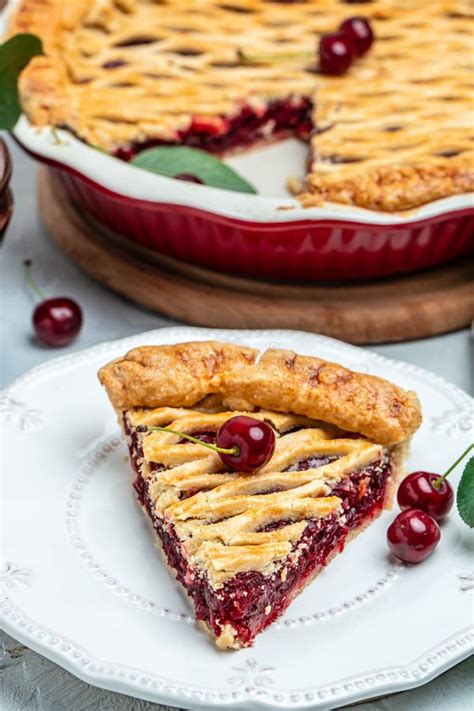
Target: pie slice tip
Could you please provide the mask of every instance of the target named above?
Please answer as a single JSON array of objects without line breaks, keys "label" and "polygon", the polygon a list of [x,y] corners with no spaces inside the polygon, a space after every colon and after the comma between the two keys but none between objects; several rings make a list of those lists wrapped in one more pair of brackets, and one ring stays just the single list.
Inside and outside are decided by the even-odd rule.
[{"label": "pie slice tip", "polygon": [[[411,436],[422,420],[416,396],[383,379],[355,372],[324,360],[273,349],[259,355],[255,349],[217,342],[196,342],[167,346],[138,348],[102,368],[98,374],[117,412],[129,446],[135,491],[139,502],[152,525],[167,563],[193,602],[196,618],[215,640],[219,649],[237,649],[253,645],[254,638],[286,610],[289,604],[350,540],[370,524],[390,504],[401,474]],[[215,442],[217,430],[228,418],[243,413],[271,424],[277,438],[273,456],[265,466],[250,475],[228,469],[216,452],[169,432],[145,430],[147,426],[166,427],[209,443]]]}]

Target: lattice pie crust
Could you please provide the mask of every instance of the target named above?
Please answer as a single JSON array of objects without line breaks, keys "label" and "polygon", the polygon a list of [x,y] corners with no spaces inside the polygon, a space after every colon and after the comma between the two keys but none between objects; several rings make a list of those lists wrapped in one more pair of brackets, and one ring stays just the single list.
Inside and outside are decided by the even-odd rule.
[{"label": "lattice pie crust", "polygon": [[[21,78],[22,105],[33,124],[67,126],[85,141],[109,151],[159,142],[180,142],[182,134],[203,122],[217,135],[226,131],[230,121],[244,109],[259,117],[272,102],[286,101],[296,106],[309,99],[315,103],[311,166],[301,201],[306,206],[318,205],[324,200],[352,204],[377,210],[404,210],[446,196],[474,189],[472,134],[472,6],[470,0],[371,0],[361,4],[336,0],[307,0],[299,3],[264,0],[236,0],[226,3],[215,0],[67,0],[22,0],[10,26],[10,32],[32,32],[42,37],[47,56],[34,59]],[[344,77],[318,75],[311,60],[269,61],[248,66],[239,61],[239,50],[264,55],[302,50],[315,51],[317,34],[334,31],[341,20],[355,13],[370,17],[377,39],[369,53],[354,64]],[[260,139],[272,136],[274,117],[257,132]]]}]

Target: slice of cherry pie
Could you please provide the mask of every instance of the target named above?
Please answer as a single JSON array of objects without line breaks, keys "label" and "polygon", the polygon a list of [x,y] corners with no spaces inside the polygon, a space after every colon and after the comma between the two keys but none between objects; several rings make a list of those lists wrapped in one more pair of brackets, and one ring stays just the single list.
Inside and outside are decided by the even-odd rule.
[{"label": "slice of cherry pie", "polygon": [[[282,350],[269,350],[260,355],[254,349],[216,342],[199,342],[168,346],[138,348],[101,369],[99,376],[117,412],[129,446],[136,496],[152,525],[167,562],[193,602],[197,620],[214,636],[219,649],[251,646],[255,636],[279,617],[302,589],[391,502],[395,486],[400,477],[410,437],[420,424],[421,417],[417,396],[379,378],[350,371],[336,364]],[[273,455],[266,465],[251,474],[230,470],[217,453],[201,445],[215,442],[217,430],[232,416],[248,414],[271,425],[277,438]],[[155,427],[167,427],[175,432],[155,431]],[[199,442],[190,442],[182,435],[192,435]]]}]

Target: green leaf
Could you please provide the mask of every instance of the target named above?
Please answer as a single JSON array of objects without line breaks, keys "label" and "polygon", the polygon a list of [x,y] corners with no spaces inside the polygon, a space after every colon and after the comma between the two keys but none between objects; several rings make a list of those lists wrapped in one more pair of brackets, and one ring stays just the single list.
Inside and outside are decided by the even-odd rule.
[{"label": "green leaf", "polygon": [[19,75],[33,57],[44,54],[41,41],[37,36],[29,34],[17,34],[0,46],[0,129],[8,130],[14,127],[21,113],[17,84]]},{"label": "green leaf", "polygon": [[181,174],[189,174],[197,177],[206,185],[237,192],[256,193],[255,188],[228,166],[213,156],[203,151],[183,146],[164,146],[149,149],[140,153],[132,161],[132,165],[162,175],[173,178]]},{"label": "green leaf", "polygon": [[472,528],[474,528],[474,456],[467,463],[464,469],[457,491],[457,505],[460,516],[466,524]]}]

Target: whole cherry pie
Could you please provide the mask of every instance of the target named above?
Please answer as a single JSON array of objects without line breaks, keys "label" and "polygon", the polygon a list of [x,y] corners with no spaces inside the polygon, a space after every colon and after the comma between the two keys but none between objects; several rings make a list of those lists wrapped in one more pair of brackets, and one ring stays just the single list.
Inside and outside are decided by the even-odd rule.
[{"label": "whole cherry pie", "polygon": [[[405,210],[433,200],[474,189],[471,86],[472,73],[472,8],[469,0],[189,0],[67,0],[22,0],[10,23],[10,33],[31,32],[42,37],[46,56],[35,58],[23,74],[21,82],[22,105],[33,124],[65,126],[83,140],[128,160],[145,147],[163,144],[184,144],[220,154],[293,134],[311,140],[311,160],[305,187],[299,188],[302,205],[311,206],[326,200],[380,210]],[[368,17],[376,37],[370,51],[357,59],[344,76],[325,76],[318,67],[316,46],[322,34],[332,33],[353,13]]]},{"label": "whole cherry pie", "polygon": [[[268,350],[261,354],[251,348],[216,342],[194,342],[172,346],[140,347],[102,368],[98,374],[118,415],[129,446],[136,495],[153,528],[168,565],[193,602],[197,620],[207,629],[220,649],[250,647],[256,635],[278,618],[293,600],[331,560],[390,504],[402,471],[410,437],[420,424],[421,416],[416,395],[378,377],[353,372],[337,364],[283,350]],[[274,451],[268,462],[256,471],[244,472],[228,467],[218,453],[210,449],[223,425],[240,414],[268,425],[276,439]]]}]

